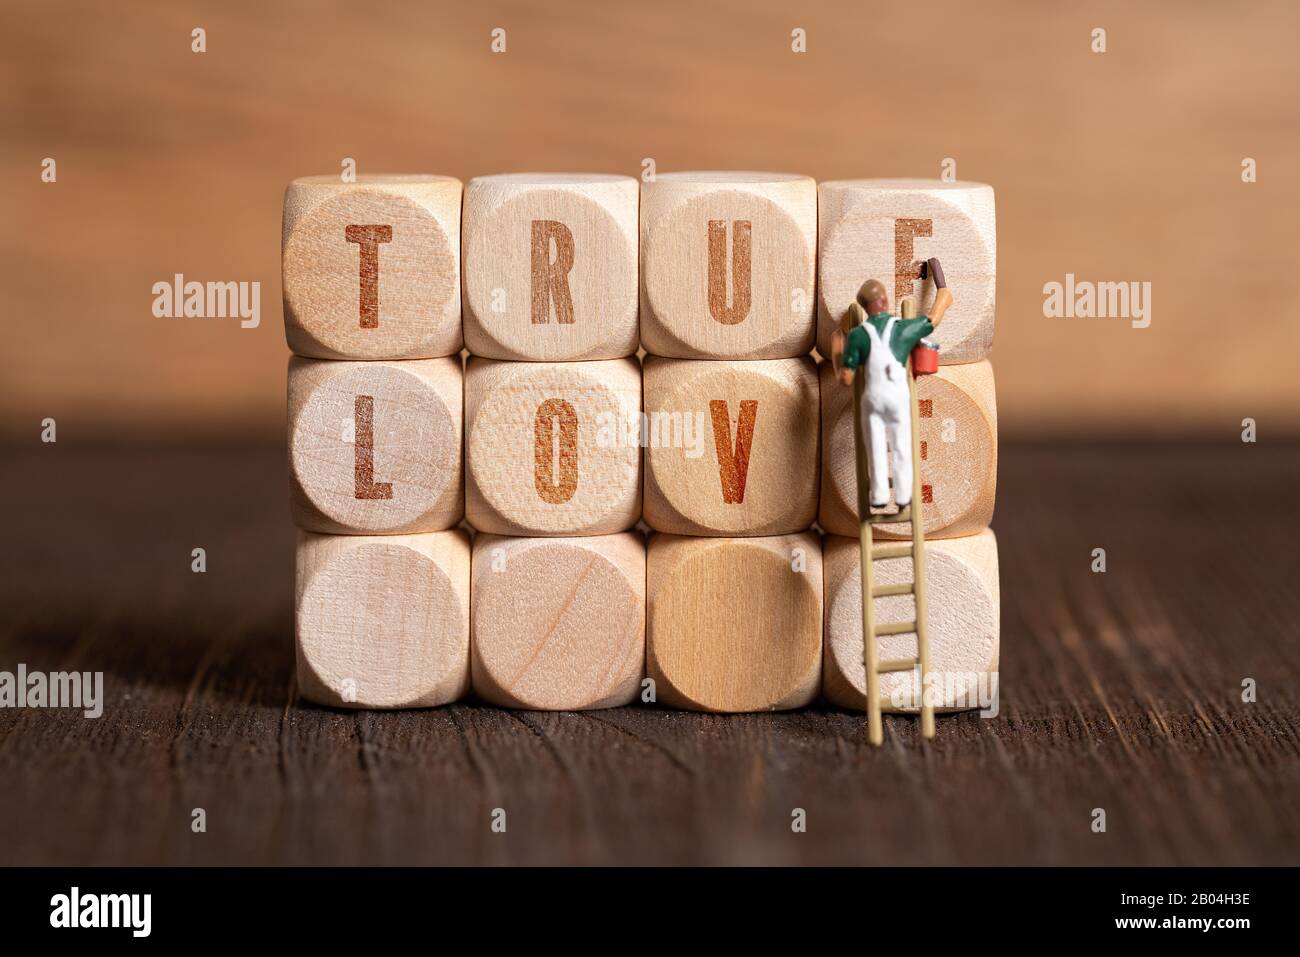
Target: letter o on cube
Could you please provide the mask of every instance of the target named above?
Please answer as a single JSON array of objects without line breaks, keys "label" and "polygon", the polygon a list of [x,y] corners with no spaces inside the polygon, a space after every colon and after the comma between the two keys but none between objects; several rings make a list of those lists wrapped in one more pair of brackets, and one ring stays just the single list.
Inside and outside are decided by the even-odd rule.
[{"label": "letter o on cube", "polygon": [[466,369],[466,516],[477,530],[501,535],[574,536],[606,534],[630,529],[639,521],[641,509],[641,452],[638,439],[641,402],[641,370],[635,359],[546,363],[505,362],[472,357]]}]

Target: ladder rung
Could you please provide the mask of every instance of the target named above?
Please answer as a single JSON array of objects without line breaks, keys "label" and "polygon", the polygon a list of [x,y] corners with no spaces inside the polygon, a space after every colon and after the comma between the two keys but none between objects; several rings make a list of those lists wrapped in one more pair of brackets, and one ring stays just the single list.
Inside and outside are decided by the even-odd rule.
[{"label": "ladder rung", "polygon": [[914,592],[914,583],[910,582],[904,582],[906,583],[874,586],[872,590],[872,597],[875,598],[911,594]]},{"label": "ladder rung", "polygon": [[910,671],[919,666],[919,661],[913,657],[908,659],[896,659],[881,661],[877,668],[877,673],[889,673]]},{"label": "ladder rung", "polygon": [[878,636],[882,636],[903,634],[915,632],[918,624],[914,621],[905,621],[896,623],[880,624],[876,625],[875,631]]},{"label": "ladder rung", "polygon": [[909,506],[894,513],[874,513],[868,516],[868,524],[874,525],[901,522],[909,522],[911,519],[911,510]]},{"label": "ladder rung", "polygon": [[872,560],[912,557],[912,542],[891,542],[872,545]]}]

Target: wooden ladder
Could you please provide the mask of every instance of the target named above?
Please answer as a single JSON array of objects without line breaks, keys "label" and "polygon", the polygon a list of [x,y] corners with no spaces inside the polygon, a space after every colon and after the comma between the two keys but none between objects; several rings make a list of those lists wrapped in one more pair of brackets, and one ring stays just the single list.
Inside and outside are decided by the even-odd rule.
[{"label": "wooden ladder", "polygon": [[[861,367],[854,376],[854,421],[858,511],[860,519],[860,556],[863,599],[862,612],[866,682],[866,703],[871,744],[878,746],[884,743],[879,675],[919,669],[921,704],[921,733],[924,738],[935,737],[933,697],[927,692],[925,679],[929,671],[929,657],[923,524],[921,516],[921,486],[917,388],[910,357],[907,366],[910,400],[913,476],[912,506],[889,513],[872,514],[869,501],[866,437],[862,429],[862,395],[865,376]],[[876,598],[909,594],[915,597],[915,618],[911,621],[877,625],[874,605]],[[913,581],[894,585],[874,585],[874,562],[909,556],[913,562]],[[878,636],[916,633],[918,653],[915,657],[879,661]],[[874,542],[872,525],[909,522],[913,528],[911,542]]]}]

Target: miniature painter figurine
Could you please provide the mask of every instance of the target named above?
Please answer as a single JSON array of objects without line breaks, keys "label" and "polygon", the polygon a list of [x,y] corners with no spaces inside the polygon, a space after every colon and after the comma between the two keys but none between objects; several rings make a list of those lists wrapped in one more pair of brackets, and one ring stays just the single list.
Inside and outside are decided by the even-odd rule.
[{"label": "miniature painter figurine", "polygon": [[915,303],[910,298],[903,301],[901,317],[890,315],[888,297],[884,284],[872,278],[863,284],[832,341],[832,358],[842,384],[852,385],[859,369],[866,373],[861,412],[869,433],[868,453],[871,508],[885,507],[889,497],[887,446],[892,449],[895,503],[901,511],[910,505],[913,491],[912,430],[907,362],[910,353],[938,326],[952,299],[937,258],[922,265],[922,279],[929,272],[938,288],[931,316],[915,316]]}]

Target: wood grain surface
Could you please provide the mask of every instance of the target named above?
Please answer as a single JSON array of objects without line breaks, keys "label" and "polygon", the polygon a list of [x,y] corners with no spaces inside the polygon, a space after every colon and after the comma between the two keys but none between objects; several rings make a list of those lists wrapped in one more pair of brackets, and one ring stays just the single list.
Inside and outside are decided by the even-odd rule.
[{"label": "wood grain surface", "polygon": [[986,184],[935,180],[868,179],[819,183],[818,314],[817,345],[822,355],[830,355],[831,336],[865,279],[876,278],[885,284],[893,310],[900,310],[903,297],[915,297],[918,315],[929,315],[935,296],[935,282],[919,278],[919,265],[932,256],[939,257],[955,301],[931,337],[940,347],[940,363],[969,362],[986,358],[994,340],[997,257],[994,188]]},{"label": "wood grain surface", "polygon": [[354,183],[333,175],[298,177],[285,191],[282,231],[282,279],[286,338],[290,348],[299,355],[325,359],[396,359],[449,356],[461,350],[460,226],[463,186],[455,177],[402,173],[357,176]]},{"label": "wood grain surface", "polygon": [[817,510],[820,455],[819,431],[810,425],[820,417],[818,373],[810,357],[775,360],[725,361],[678,360],[647,356],[643,368],[644,400],[647,438],[644,456],[644,522],[653,529],[676,534],[733,536],[786,534],[804,530],[813,523]]},{"label": "wood grain surface", "polygon": [[373,708],[427,707],[459,700],[470,688],[470,542],[465,531],[454,529],[430,533],[377,536],[300,534],[297,552],[295,611],[297,682],[303,696],[317,703],[338,707]]},{"label": "wood grain surface", "polygon": [[[928,604],[929,665],[934,706],[939,709],[987,707],[997,689],[987,677],[998,670],[1000,600],[996,536],[988,530],[962,538],[927,540],[925,545]],[[823,558],[825,588],[823,697],[844,708],[864,709],[866,684],[863,650],[862,593],[859,540],[853,537],[825,536]],[[917,711],[921,686],[918,672],[881,674],[880,685],[884,710]],[[916,620],[915,598],[909,594],[877,597],[875,608],[878,622],[884,624]],[[874,568],[876,585],[887,587],[914,581],[911,557],[878,561]],[[917,635],[910,633],[879,636],[879,660],[917,659]]]},{"label": "wood grain surface", "polygon": [[503,535],[576,536],[613,533],[633,528],[641,516],[641,451],[637,441],[642,386],[641,367],[634,358],[583,362],[528,363],[470,358],[465,369],[466,519],[475,529]]},{"label": "wood grain surface", "polygon": [[[941,715],[934,744],[920,747],[915,719],[887,716],[885,748],[869,748],[862,715],[821,707],[786,713],[728,716],[679,713],[639,706],[590,713],[516,713],[465,703],[428,711],[348,713],[301,703],[294,682],[292,627],[293,531],[286,514],[284,447],[81,448],[61,431],[58,445],[3,449],[0,484],[24,493],[0,500],[0,668],[103,670],[107,702],[97,721],[71,711],[0,710],[0,862],[8,864],[281,863],[1300,864],[1300,596],[1293,584],[1300,446],[1240,445],[1003,446],[997,521],[1002,590],[1001,716]],[[1225,469],[1247,502],[1227,525],[1215,519]],[[190,549],[208,548],[207,574],[190,573]],[[489,814],[507,808],[508,833],[491,833]],[[207,809],[208,833],[190,832],[193,808]],[[1095,547],[1107,548],[1107,574],[1089,571]],[[807,833],[791,833],[792,808],[807,810]],[[1258,702],[1241,702],[1242,679],[1258,681]],[[1091,811],[1106,808],[1108,832],[1091,832]]]},{"label": "wood grain surface", "polygon": [[637,701],[645,666],[645,540],[639,531],[575,538],[528,538],[478,534],[474,541],[471,611],[472,624],[471,659],[474,692],[483,699],[504,706],[550,711],[613,707]]},{"label": "wood grain surface", "polygon": [[[972,535],[987,527],[994,514],[997,480],[998,426],[993,363],[985,361],[940,367],[936,374],[921,376],[917,381],[920,463],[914,463],[921,471],[924,533],[928,539]],[[820,365],[822,457],[818,524],[827,532],[852,536],[858,533],[856,470],[854,460],[852,389],[836,380],[829,360]],[[876,539],[910,539],[911,526],[902,522],[875,525]],[[892,510],[892,465],[891,461],[891,504],[887,510]]]},{"label": "wood grain surface", "polygon": [[290,490],[293,519],[301,528],[322,533],[373,534],[437,531],[454,526],[464,516],[463,431],[463,373],[459,356],[423,360],[348,362],[294,358],[289,360],[287,377]]},{"label": "wood grain surface", "polygon": [[700,359],[765,359],[794,357],[811,351],[815,337],[817,186],[807,174],[736,171],[698,171],[660,174],[642,186],[640,217],[641,342],[647,352],[663,356]]},{"label": "wood grain surface", "polygon": [[638,218],[640,183],[632,177],[597,174],[518,173],[476,177],[465,188],[462,238],[465,345],[471,353],[493,359],[547,361],[611,359],[635,354],[638,343]]},{"label": "wood grain surface", "polygon": [[801,708],[817,698],[821,682],[822,565],[820,539],[814,532],[743,538],[709,538],[657,534],[648,541],[646,671],[657,684],[657,702],[670,707],[724,713],[755,712]]}]

